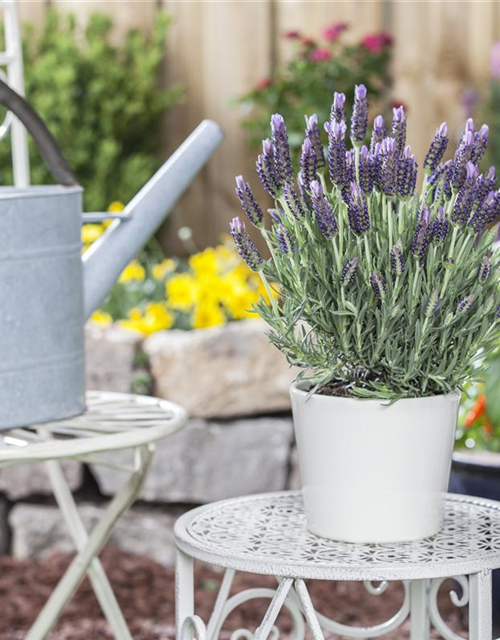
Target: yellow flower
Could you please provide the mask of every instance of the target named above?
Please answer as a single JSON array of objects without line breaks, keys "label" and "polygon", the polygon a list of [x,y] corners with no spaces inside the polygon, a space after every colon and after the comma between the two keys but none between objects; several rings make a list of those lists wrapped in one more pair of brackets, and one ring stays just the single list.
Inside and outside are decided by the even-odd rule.
[{"label": "yellow flower", "polygon": [[196,275],[216,275],[218,270],[218,264],[216,251],[212,248],[207,248],[202,252],[192,255],[189,259],[189,265]]},{"label": "yellow flower", "polygon": [[124,210],[125,206],[121,201],[112,201],[108,207],[108,212],[115,213],[116,213],[120,212]]},{"label": "yellow flower", "polygon": [[165,304],[159,303],[151,303],[147,305],[143,320],[143,332],[148,335],[157,331],[169,329],[172,327],[174,320],[172,313],[166,308]]},{"label": "yellow flower", "polygon": [[103,225],[99,224],[95,224],[83,224],[81,232],[81,238],[82,242],[86,247],[94,242],[103,234],[104,230]]},{"label": "yellow flower", "polygon": [[136,281],[140,282],[144,281],[145,277],[145,268],[136,260],[131,261],[121,274],[119,280],[120,283],[126,283],[132,281]]},{"label": "yellow flower", "polygon": [[153,278],[157,280],[163,280],[168,273],[175,271],[176,267],[176,261],[172,259],[165,259],[160,263],[152,266],[151,271]]},{"label": "yellow flower", "polygon": [[220,325],[226,323],[226,317],[218,304],[214,304],[210,302],[202,302],[196,306],[192,318],[192,324],[193,328],[198,329],[206,328]]},{"label": "yellow flower", "polygon": [[139,308],[132,308],[128,313],[129,318],[119,322],[120,326],[127,329],[137,331],[145,335],[149,335],[158,331],[168,329],[172,327],[174,320],[173,316],[164,303],[149,303],[143,314]]},{"label": "yellow flower", "polygon": [[103,311],[99,309],[92,314],[91,319],[93,322],[102,326],[108,326],[112,324],[113,320],[110,314]]},{"label": "yellow flower", "polygon": [[191,275],[187,273],[180,273],[182,274],[177,274],[170,278],[166,284],[166,294],[169,304],[172,308],[187,311],[196,303],[198,286],[195,278]]}]

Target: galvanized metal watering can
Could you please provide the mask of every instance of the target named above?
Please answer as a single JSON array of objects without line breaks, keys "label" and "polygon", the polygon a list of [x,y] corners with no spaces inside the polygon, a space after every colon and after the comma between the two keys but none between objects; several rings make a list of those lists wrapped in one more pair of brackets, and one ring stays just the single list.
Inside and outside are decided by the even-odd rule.
[{"label": "galvanized metal watering can", "polygon": [[[215,122],[203,121],[125,208],[123,215],[118,215],[102,237],[81,257],[82,191],[47,128],[28,103],[0,80],[0,101],[21,120],[33,137],[43,157],[59,185],[21,188],[0,187],[0,430],[77,415],[85,410],[85,393],[83,322],[100,305],[124,268],[157,229],[180,196],[222,140],[223,134]],[[90,214],[90,220],[100,216]]]}]

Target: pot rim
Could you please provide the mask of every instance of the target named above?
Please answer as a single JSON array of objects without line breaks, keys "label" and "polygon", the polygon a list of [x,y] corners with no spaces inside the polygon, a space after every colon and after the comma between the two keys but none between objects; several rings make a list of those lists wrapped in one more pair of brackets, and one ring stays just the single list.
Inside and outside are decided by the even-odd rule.
[{"label": "pot rim", "polygon": [[429,404],[441,402],[444,400],[452,402],[460,400],[462,393],[458,390],[443,394],[431,395],[407,398],[402,398],[391,404],[385,399],[358,398],[354,397],[347,397],[329,396],[315,393],[309,396],[309,392],[300,387],[307,385],[307,381],[293,381],[290,386],[290,393],[305,400],[310,400],[314,398],[315,402],[326,402],[330,403],[337,402],[356,404],[370,405],[379,407],[384,405],[389,407],[395,405],[417,403],[421,404],[424,401]]}]

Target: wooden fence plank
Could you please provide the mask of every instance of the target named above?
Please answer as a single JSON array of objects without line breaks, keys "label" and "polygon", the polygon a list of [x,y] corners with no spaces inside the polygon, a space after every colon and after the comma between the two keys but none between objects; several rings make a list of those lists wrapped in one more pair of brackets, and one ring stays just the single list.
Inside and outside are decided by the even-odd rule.
[{"label": "wooden fence plank", "polygon": [[[262,77],[269,74],[270,54],[270,2],[239,1],[184,3],[166,1],[163,5],[167,12],[173,14],[175,22],[167,56],[168,77],[180,79],[186,87],[187,95],[186,105],[175,109],[168,119],[170,135],[175,134],[175,144],[179,143],[200,120],[211,117],[225,129],[226,138],[212,159],[207,169],[178,207],[173,221],[175,225],[186,224],[193,228],[195,242],[203,244],[217,242],[221,233],[227,230],[229,220],[238,213],[238,205],[234,193],[234,174],[243,173],[256,185],[252,153],[248,151],[245,135],[240,126],[241,113],[231,105],[231,100],[252,86]],[[168,230],[169,246],[173,241],[172,235],[176,226],[171,225]],[[174,142],[173,136],[168,145]]]},{"label": "wooden fence plank", "polygon": [[348,25],[348,29],[343,35],[343,40],[349,43],[357,42],[364,34],[383,30],[383,0],[338,0],[319,2],[290,2],[277,0],[275,4],[276,20],[277,58],[281,63],[292,55],[294,50],[293,42],[283,37],[286,32],[297,30],[306,36],[321,40],[321,33],[324,28],[334,23],[345,21]]},{"label": "wooden fence plank", "polygon": [[407,105],[409,114],[408,139],[421,166],[431,139],[437,126],[444,120],[448,122],[452,138],[458,136],[463,124],[463,110],[461,97],[465,68],[464,64],[463,49],[465,23],[461,12],[457,12],[457,4],[453,2],[397,2],[392,4],[393,15],[392,19],[396,46],[395,51],[394,73],[395,81],[394,96]]},{"label": "wooden fence plank", "polygon": [[157,0],[81,0],[77,1],[67,0],[51,0],[50,6],[63,13],[71,13],[75,15],[78,23],[84,26],[92,13],[101,13],[111,16],[113,20],[113,29],[111,35],[112,41],[120,42],[127,31],[133,27],[148,32],[154,23],[157,11]]},{"label": "wooden fence plank", "polygon": [[43,22],[44,16],[48,6],[48,0],[32,1],[34,0],[18,0],[18,11],[20,24],[29,23],[33,24],[37,26],[41,26]]}]

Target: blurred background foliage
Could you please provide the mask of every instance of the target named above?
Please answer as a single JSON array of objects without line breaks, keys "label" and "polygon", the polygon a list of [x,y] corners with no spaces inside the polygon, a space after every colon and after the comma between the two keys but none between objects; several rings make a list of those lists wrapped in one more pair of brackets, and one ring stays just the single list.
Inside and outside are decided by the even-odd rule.
[{"label": "blurred background foliage", "polygon": [[[23,46],[26,96],[48,125],[85,190],[84,203],[87,211],[102,211],[114,200],[129,201],[160,165],[159,153],[163,142],[160,131],[165,110],[183,99],[183,89],[176,85],[163,90],[158,88],[158,74],[163,60],[170,17],[159,13],[149,38],[134,28],[129,30],[121,45],[112,45],[110,37],[113,22],[108,16],[93,14],[84,32],[78,31],[74,17],[48,10],[40,33],[29,24],[24,27]],[[32,184],[41,184],[54,182],[30,139],[30,153]],[[12,184],[10,145],[4,143],[0,148],[0,184]]]},{"label": "blurred background foliage", "polygon": [[285,119],[291,147],[296,161],[304,138],[304,115],[317,114],[320,122],[328,122],[333,92],[344,92],[347,98],[346,107],[349,113],[355,84],[366,84],[371,100],[380,111],[387,110],[391,78],[389,71],[393,38],[385,32],[365,34],[356,44],[345,44],[342,37],[349,27],[346,23],[340,22],[324,28],[317,39],[310,38],[297,31],[286,32],[283,37],[294,42],[295,53],[289,62],[276,68],[270,77],[264,78],[250,91],[236,101],[249,114],[242,120],[242,125],[248,132],[250,144],[256,146],[269,135],[269,123],[271,114],[280,113]]}]

